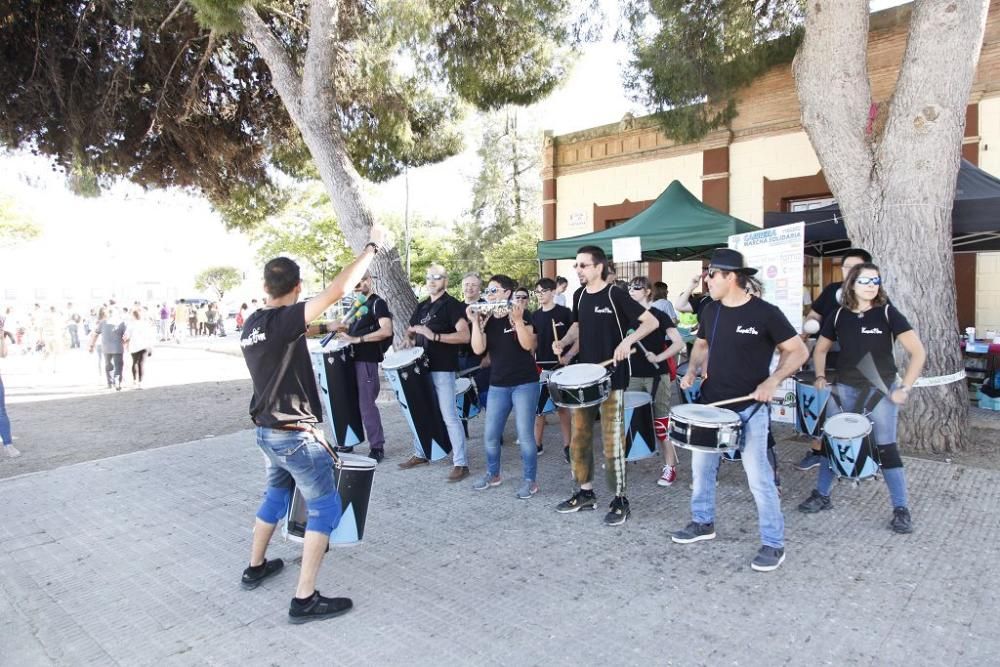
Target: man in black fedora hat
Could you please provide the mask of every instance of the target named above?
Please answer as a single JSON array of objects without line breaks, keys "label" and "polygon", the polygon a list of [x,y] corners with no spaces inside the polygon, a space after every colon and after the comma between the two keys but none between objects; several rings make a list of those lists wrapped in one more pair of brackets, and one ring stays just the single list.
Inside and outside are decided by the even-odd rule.
[{"label": "man in black fedora hat", "polygon": [[[743,424],[741,452],[743,467],[758,510],[762,546],[750,565],[756,571],[772,571],[784,561],[784,524],[780,501],[766,449],[769,426],[768,404],[781,381],[794,373],[808,358],[807,348],[785,316],[776,306],[750,294],[751,290],[762,293],[760,283],[753,276],[758,271],[746,265],[742,253],[724,248],[714,251],[707,272],[707,283],[713,301],[701,311],[698,338],[692,350],[687,374],[680,380],[683,390],[693,385],[698,372],[703,377],[700,401],[705,404],[747,396],[751,398],[725,406],[738,413]],[[684,544],[715,538],[715,481],[721,455],[692,451],[693,490],[691,503],[692,522],[672,535],[673,542]],[[779,353],[779,362],[773,374],[769,370],[775,348]]]}]

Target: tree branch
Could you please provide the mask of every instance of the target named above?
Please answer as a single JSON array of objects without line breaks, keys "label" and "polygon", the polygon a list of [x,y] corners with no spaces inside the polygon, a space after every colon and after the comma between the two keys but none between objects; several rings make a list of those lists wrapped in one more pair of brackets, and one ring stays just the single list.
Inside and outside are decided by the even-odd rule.
[{"label": "tree branch", "polygon": [[297,120],[302,91],[302,85],[289,54],[254,9],[248,5],[240,9],[240,16],[247,36],[254,45],[267,64],[271,74],[272,83],[284,102],[286,108],[293,120]]},{"label": "tree branch", "polygon": [[171,21],[179,11],[182,7],[185,4],[186,0],[179,0],[178,2],[163,21],[162,21],[157,30],[157,32],[162,32],[167,23]]},{"label": "tree branch", "polygon": [[869,0],[845,0],[833,7],[819,0],[808,0],[806,7],[805,36],[792,66],[801,107],[802,124],[824,168],[824,174],[833,192],[841,196],[864,192],[874,157],[865,133],[871,102],[871,90],[867,66],[867,50],[869,35]]},{"label": "tree branch", "polygon": [[303,89],[307,98],[315,100],[327,96],[332,84],[332,75],[337,37],[336,28],[339,12],[339,0],[310,0],[309,37],[304,60]]}]

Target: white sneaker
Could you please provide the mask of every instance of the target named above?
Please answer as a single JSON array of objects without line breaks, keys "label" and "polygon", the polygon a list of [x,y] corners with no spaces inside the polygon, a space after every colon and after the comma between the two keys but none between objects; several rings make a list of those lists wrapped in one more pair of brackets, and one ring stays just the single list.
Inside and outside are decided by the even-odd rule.
[{"label": "white sneaker", "polygon": [[661,475],[657,481],[657,485],[663,487],[668,487],[672,485],[676,478],[676,466],[670,465],[663,466]]},{"label": "white sneaker", "polygon": [[21,455],[20,451],[12,445],[4,445],[3,449],[5,455],[9,458],[15,458]]}]

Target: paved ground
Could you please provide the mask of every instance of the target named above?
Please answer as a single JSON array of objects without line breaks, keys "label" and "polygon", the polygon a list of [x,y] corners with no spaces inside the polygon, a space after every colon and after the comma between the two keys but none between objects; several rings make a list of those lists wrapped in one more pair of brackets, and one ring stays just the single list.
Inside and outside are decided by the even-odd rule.
[{"label": "paved ground", "polygon": [[[384,406],[390,458],[378,469],[366,538],[360,546],[333,550],[320,576],[321,591],[353,596],[358,608],[343,618],[304,626],[288,626],[284,616],[297,572],[298,544],[276,540],[271,555],[289,560],[288,570],[253,593],[236,584],[246,561],[250,526],[261,488],[261,457],[248,430],[68,465],[50,460],[47,470],[19,475],[12,469],[51,444],[28,435],[13,408],[34,408],[33,402],[11,408],[26,456],[0,463],[0,497],[6,513],[0,528],[0,665],[379,664],[804,664],[891,664],[996,665],[1000,647],[994,621],[1000,605],[1000,585],[992,573],[1000,542],[1000,471],[907,458],[916,533],[900,537],[887,530],[888,499],[882,482],[836,487],[832,512],[803,517],[793,507],[809,491],[814,476],[789,469],[806,445],[792,439],[781,440],[789,560],[774,574],[753,573],[747,563],[758,545],[753,504],[738,464],[727,464],[720,475],[718,540],[686,546],[671,544],[666,533],[688,521],[688,471],[667,491],[655,486],[656,461],[629,464],[633,519],[619,529],[604,528],[600,513],[562,516],[551,508],[571,490],[568,471],[553,440],[540,463],[541,493],[529,502],[515,499],[513,479],[486,493],[444,483],[444,465],[404,472],[394,467],[408,452],[405,422],[395,405]],[[129,413],[119,399],[143,400],[153,389],[91,398],[93,409]],[[473,420],[472,466],[477,471],[484,467],[480,419]],[[504,455],[505,470],[516,477],[519,465],[512,447]],[[202,408],[215,414],[246,409],[234,396],[232,406]],[[205,356],[192,355],[200,366],[216,363]],[[599,484],[602,504],[610,498]]]}]

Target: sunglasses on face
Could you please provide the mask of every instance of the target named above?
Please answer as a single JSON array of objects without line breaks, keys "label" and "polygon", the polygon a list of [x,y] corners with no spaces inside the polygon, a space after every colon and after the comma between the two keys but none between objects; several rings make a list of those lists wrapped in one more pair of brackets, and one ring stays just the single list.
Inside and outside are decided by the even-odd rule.
[{"label": "sunglasses on face", "polygon": [[644,291],[646,288],[640,285],[631,285],[629,288],[630,291]]},{"label": "sunglasses on face", "polygon": [[705,275],[710,279],[715,277],[716,276],[714,275],[726,273],[721,269],[709,269],[706,273]]},{"label": "sunglasses on face", "polygon": [[446,276],[446,274],[432,273],[426,275],[426,281],[436,281],[443,280]]},{"label": "sunglasses on face", "polygon": [[512,297],[516,300],[526,300],[530,297],[527,296],[529,295],[519,294]]},{"label": "sunglasses on face", "polygon": [[498,287],[489,287],[483,290],[483,292],[487,294],[496,294],[503,291],[505,291]]},{"label": "sunglasses on face", "polygon": [[536,289],[534,292],[535,294],[540,296],[552,291],[549,289],[539,288],[541,289]]},{"label": "sunglasses on face", "polygon": [[855,280],[856,284],[865,286],[869,285],[880,286],[882,282],[881,278],[876,276],[877,277],[860,277]]},{"label": "sunglasses on face", "polygon": [[593,263],[578,263],[573,265],[574,270],[575,269],[585,269],[591,267],[595,266],[594,265]]}]

